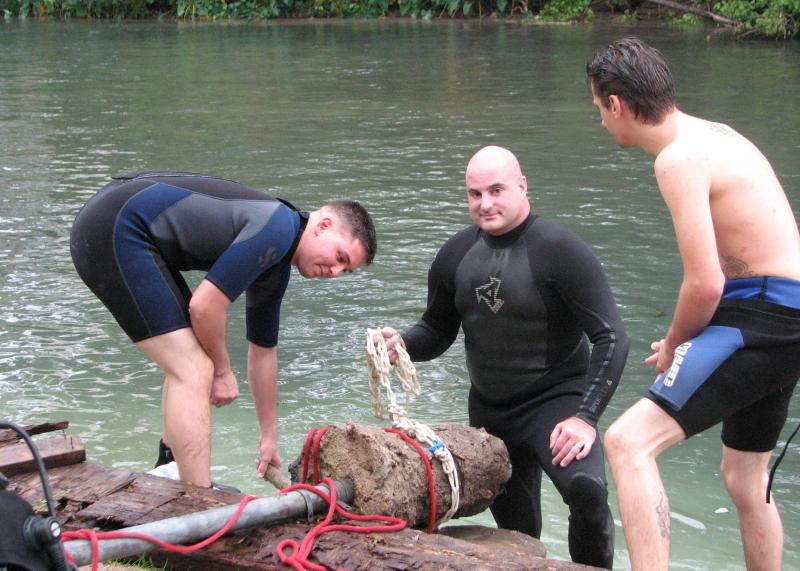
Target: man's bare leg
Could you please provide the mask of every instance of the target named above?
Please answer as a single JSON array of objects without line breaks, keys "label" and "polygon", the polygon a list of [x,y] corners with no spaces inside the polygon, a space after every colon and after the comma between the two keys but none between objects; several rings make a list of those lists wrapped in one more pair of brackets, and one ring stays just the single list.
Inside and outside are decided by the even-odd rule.
[{"label": "man's bare leg", "polygon": [[783,527],[775,502],[766,503],[766,491],[768,479],[768,466],[771,452],[745,452],[736,450],[723,445],[723,454],[721,470],[729,493],[737,508],[746,565],[749,571],[779,571],[782,567],[783,545]]},{"label": "man's bare leg", "polygon": [[642,399],[625,412],[607,431],[605,437],[606,450],[616,487],[625,536],[633,571],[667,571],[669,562],[670,536],[669,502],[655,460],[661,452],[684,439],[684,432],[678,424],[650,400]]},{"label": "man's bare leg", "polygon": [[172,450],[176,460],[182,481],[206,487],[211,486],[210,473],[210,447],[211,434],[210,393],[213,376],[213,364],[197,340],[190,328],[185,328],[136,343],[138,347],[161,368],[165,375],[162,397],[162,407],[164,438]]}]

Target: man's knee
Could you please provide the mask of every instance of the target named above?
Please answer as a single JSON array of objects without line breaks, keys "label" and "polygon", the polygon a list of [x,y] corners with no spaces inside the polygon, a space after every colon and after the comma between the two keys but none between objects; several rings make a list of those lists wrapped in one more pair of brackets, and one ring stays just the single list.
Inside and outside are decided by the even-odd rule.
[{"label": "man's knee", "polygon": [[630,431],[624,427],[622,422],[619,420],[613,423],[606,431],[603,442],[606,454],[608,458],[609,462],[613,463],[622,459],[625,455],[629,455],[637,450],[635,443],[632,442]]},{"label": "man's knee", "polygon": [[569,485],[564,499],[572,511],[588,513],[604,513],[607,503],[608,495],[607,484],[602,478],[584,473],[579,473],[574,476]]},{"label": "man's knee", "polygon": [[605,433],[604,444],[608,459],[614,470],[631,468],[638,469],[652,461],[663,451],[685,438],[685,434],[680,425],[657,405],[648,399],[641,399],[612,424]]},{"label": "man's knee", "polygon": [[751,505],[766,503],[765,497],[768,480],[767,470],[760,466],[745,465],[723,458],[720,468],[726,488],[735,505],[741,510]]}]

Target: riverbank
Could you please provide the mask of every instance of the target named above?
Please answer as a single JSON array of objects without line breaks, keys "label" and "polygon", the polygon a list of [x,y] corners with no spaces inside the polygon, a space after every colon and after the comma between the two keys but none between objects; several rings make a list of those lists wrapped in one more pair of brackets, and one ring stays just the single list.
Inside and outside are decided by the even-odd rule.
[{"label": "riverbank", "polygon": [[680,26],[725,28],[742,37],[767,37],[786,40],[796,37],[800,31],[800,4],[787,0],[768,2],[757,0],[548,0],[283,0],[246,0],[234,2],[223,0],[144,0],[137,2],[118,2],[114,0],[98,0],[90,3],[46,0],[0,0],[0,14],[7,18],[43,17],[61,19],[118,19],[233,20],[256,21],[283,18],[381,18],[394,17],[427,19],[438,18],[505,18],[527,22],[589,22],[596,18],[610,18],[629,23],[655,19]]}]

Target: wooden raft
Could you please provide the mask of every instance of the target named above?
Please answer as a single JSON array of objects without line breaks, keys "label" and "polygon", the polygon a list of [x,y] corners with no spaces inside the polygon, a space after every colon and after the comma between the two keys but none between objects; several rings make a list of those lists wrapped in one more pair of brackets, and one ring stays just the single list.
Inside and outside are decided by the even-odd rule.
[{"label": "wooden raft", "polygon": [[[311,559],[330,568],[370,571],[407,569],[424,570],[583,570],[592,568],[568,562],[544,559],[544,548],[539,542],[521,534],[479,526],[452,526],[435,535],[409,529],[389,534],[330,532],[317,538]],[[93,528],[108,531],[236,503],[242,498],[240,494],[190,486],[179,482],[121,469],[107,468],[85,463],[85,455],[73,465],[54,465],[47,458],[48,476],[56,504],[58,518],[65,529]],[[289,537],[300,541],[316,522],[293,523],[254,529],[223,538],[202,550],[186,555],[157,550],[148,554],[154,563],[172,569],[191,569],[226,570],[233,568],[260,570],[286,570],[274,554],[278,542]],[[17,493],[42,514],[46,510],[38,474],[35,470],[11,475],[8,489]],[[8,475],[6,465],[13,456],[7,450],[17,444],[0,432],[0,471]],[[64,440],[61,445],[49,443],[47,455],[59,455],[58,450],[74,450],[76,439],[65,435],[51,440]]]}]

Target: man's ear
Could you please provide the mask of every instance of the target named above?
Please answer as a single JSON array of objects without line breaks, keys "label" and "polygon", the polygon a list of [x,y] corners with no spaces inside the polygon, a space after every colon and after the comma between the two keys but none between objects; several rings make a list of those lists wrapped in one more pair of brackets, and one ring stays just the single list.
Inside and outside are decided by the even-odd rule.
[{"label": "man's ear", "polygon": [[614,116],[618,118],[622,112],[622,108],[623,104],[621,98],[617,95],[611,95],[608,96],[609,103],[608,108]]},{"label": "man's ear", "polygon": [[323,217],[317,222],[315,234],[319,234],[320,232],[328,229],[332,227],[333,223],[332,218],[328,217]]}]

